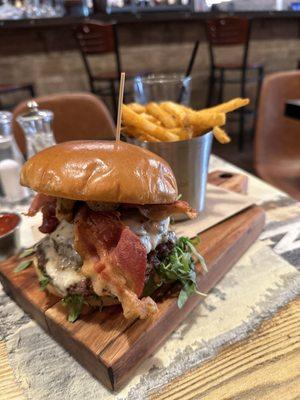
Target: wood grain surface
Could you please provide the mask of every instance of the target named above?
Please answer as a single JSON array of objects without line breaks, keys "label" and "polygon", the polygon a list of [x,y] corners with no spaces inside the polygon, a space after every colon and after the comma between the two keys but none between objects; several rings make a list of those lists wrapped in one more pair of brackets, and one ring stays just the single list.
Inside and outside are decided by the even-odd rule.
[{"label": "wood grain surface", "polygon": [[22,393],[22,391],[17,383],[16,383],[14,375],[9,362],[5,343],[0,340],[0,400],[24,400],[25,398]]},{"label": "wood grain surface", "polygon": [[[0,264],[0,277],[5,289],[14,299],[29,314],[85,367],[106,386],[113,390],[117,390],[126,383],[140,363],[154,351],[184,319],[187,315],[203,298],[196,296],[192,296],[182,309],[178,309],[176,296],[169,296],[158,303],[158,312],[152,319],[144,320],[125,320],[119,307],[111,307],[102,312],[84,316],[71,325],[66,319],[66,309],[52,297],[48,298],[39,289],[37,281],[34,277],[31,269],[26,270],[19,274],[15,274],[13,270],[17,262],[14,258],[9,262]],[[208,266],[208,273],[199,277],[199,290],[208,293],[257,238],[264,225],[264,211],[255,205],[245,210],[200,234],[202,239],[199,250],[205,258]],[[240,175],[233,175],[221,177],[216,174],[210,180],[218,179],[218,185],[225,187],[231,184],[242,193],[245,187],[245,178]]]},{"label": "wood grain surface", "polygon": [[282,309],[270,320],[263,322],[261,326],[245,340],[224,349],[214,358],[204,363],[199,367],[181,376],[158,391],[150,394],[151,400],[186,400],[193,399],[216,400],[273,400],[277,399],[292,400],[300,399],[300,297]]},{"label": "wood grain surface", "polygon": [[[279,310],[272,319],[266,321],[245,340],[225,348],[213,358],[195,369],[171,382],[158,391],[150,393],[148,398],[152,400],[187,400],[191,399],[214,400],[273,400],[277,399],[296,400],[300,398],[300,298],[298,298]],[[4,343],[0,341],[0,400],[22,400],[26,398],[17,384],[10,366]]]},{"label": "wood grain surface", "polygon": [[238,193],[246,194],[247,193],[248,185],[248,178],[246,175],[227,172],[219,170],[215,170],[209,174],[208,182],[210,183]]},{"label": "wood grain surface", "polygon": [[[203,298],[196,295],[190,297],[182,309],[178,309],[177,302],[177,295],[166,296],[158,304],[158,312],[151,318],[144,320],[126,320],[123,316],[120,307],[110,307],[101,313],[97,312],[82,317],[74,323],[67,322],[66,310],[58,300],[54,305],[51,297],[47,302],[47,295],[39,290],[38,282],[33,275],[32,267],[17,274],[13,272],[19,261],[13,258],[10,262],[0,264],[0,277],[5,289],[20,306],[30,315],[87,369],[106,386],[112,390],[118,390],[128,381],[142,361],[155,352],[159,346],[177,327]],[[198,287],[201,292],[208,293],[244,253],[247,249],[257,238],[264,226],[264,213],[260,207],[253,206],[200,234],[201,242],[198,249],[207,261],[208,273],[198,275]]]}]

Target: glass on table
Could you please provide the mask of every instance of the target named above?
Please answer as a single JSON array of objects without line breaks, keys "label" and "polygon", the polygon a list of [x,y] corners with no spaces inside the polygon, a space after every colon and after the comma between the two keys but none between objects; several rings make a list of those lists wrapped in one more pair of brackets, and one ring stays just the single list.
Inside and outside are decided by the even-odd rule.
[{"label": "glass on table", "polygon": [[152,74],[154,75],[142,76],[137,76],[134,80],[134,101],[141,104],[145,104],[152,101],[156,102],[171,101],[186,105],[190,104],[192,81],[191,75],[186,77],[181,74]]},{"label": "glass on table", "polygon": [[49,110],[39,110],[36,101],[29,101],[27,104],[29,110],[28,112],[17,117],[17,121],[23,130],[25,135],[26,140],[27,152],[27,158],[29,158],[45,148],[49,147],[56,144],[53,133],[51,124],[53,119],[53,112]]}]

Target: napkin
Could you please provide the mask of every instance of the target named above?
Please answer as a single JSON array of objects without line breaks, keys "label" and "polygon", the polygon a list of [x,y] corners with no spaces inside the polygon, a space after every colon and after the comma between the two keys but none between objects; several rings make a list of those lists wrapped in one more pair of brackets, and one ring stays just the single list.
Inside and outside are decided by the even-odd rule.
[{"label": "napkin", "polygon": [[249,196],[233,192],[207,183],[206,202],[206,206],[204,211],[199,213],[198,218],[181,222],[177,222],[172,225],[172,228],[175,232],[177,236],[186,236],[190,238],[208,229],[232,216],[249,207],[255,203],[255,200]]}]

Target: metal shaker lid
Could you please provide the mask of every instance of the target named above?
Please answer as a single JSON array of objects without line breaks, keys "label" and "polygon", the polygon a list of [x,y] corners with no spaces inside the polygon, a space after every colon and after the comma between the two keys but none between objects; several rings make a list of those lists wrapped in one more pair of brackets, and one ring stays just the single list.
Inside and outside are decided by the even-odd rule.
[{"label": "metal shaker lid", "polygon": [[12,119],[12,113],[7,111],[0,111],[0,124],[7,123],[11,123]]},{"label": "metal shaker lid", "polygon": [[38,105],[35,101],[31,100],[31,101],[27,102],[28,112],[25,113],[17,117],[17,120],[28,121],[42,120],[46,122],[51,122],[53,118],[53,112],[49,110],[39,110]]},{"label": "metal shaker lid", "polygon": [[11,112],[5,111],[1,111],[0,114],[0,135],[1,137],[5,137],[9,136],[11,132],[12,114]]}]

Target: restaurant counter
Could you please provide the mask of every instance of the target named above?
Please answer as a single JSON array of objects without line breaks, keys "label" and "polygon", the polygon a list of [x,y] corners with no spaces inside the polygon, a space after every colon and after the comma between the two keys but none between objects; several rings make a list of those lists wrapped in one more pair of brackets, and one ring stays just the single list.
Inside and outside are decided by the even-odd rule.
[{"label": "restaurant counter", "polygon": [[[205,19],[222,15],[243,15],[253,19],[250,49],[250,58],[263,63],[267,72],[297,68],[299,53],[300,12],[288,11],[238,11],[229,14],[214,12],[163,12],[157,13],[153,11],[135,14],[127,13],[108,15],[99,13],[89,17],[101,21],[116,21],[124,69],[139,71],[168,72],[185,69],[190,56],[193,43],[197,38],[201,41],[194,70],[200,80],[193,85],[202,89],[202,85],[207,83],[208,60],[204,26]],[[78,16],[66,16],[61,18],[0,21],[0,68],[2,76],[1,81],[6,83],[11,82],[29,81],[34,82],[38,95],[59,91],[75,91],[88,90],[87,77],[71,29],[86,18]],[[105,56],[94,62],[99,71],[114,69],[113,60]],[[224,57],[236,57],[235,49],[229,53],[226,49]],[[22,70],[23,76],[19,75]]]},{"label": "restaurant counter", "polygon": [[[125,13],[111,14],[97,13],[88,18],[105,22],[117,22],[121,44],[128,45],[158,43],[180,42],[193,41],[197,39],[204,39],[204,23],[205,19],[226,15],[245,16],[253,20],[252,39],[272,39],[276,38],[283,39],[299,37],[300,28],[300,12],[287,10],[283,11],[237,11],[229,13],[219,12],[161,12]],[[0,40],[0,55],[29,53],[40,51],[47,51],[68,50],[76,47],[72,34],[72,28],[86,19],[86,17],[78,16],[66,16],[58,18],[8,20],[0,20],[1,35]]]},{"label": "restaurant counter", "polygon": [[[245,16],[251,19],[300,19],[300,12],[289,10],[278,11],[274,10],[241,11],[237,10],[232,12],[216,11],[194,12],[196,11],[169,11],[157,12],[152,10],[148,12],[138,12],[134,13],[128,12],[112,13],[114,14],[97,13],[93,14],[89,18],[108,22],[113,21],[120,24],[125,23],[161,22],[194,21],[199,21],[220,16],[224,16],[228,15],[233,16]],[[38,27],[46,28],[44,27],[54,28],[58,26],[64,26],[75,25],[85,19],[87,17],[79,16],[65,15],[67,16],[56,18],[27,19],[11,20],[0,20],[0,27],[3,29],[26,28]]]}]

